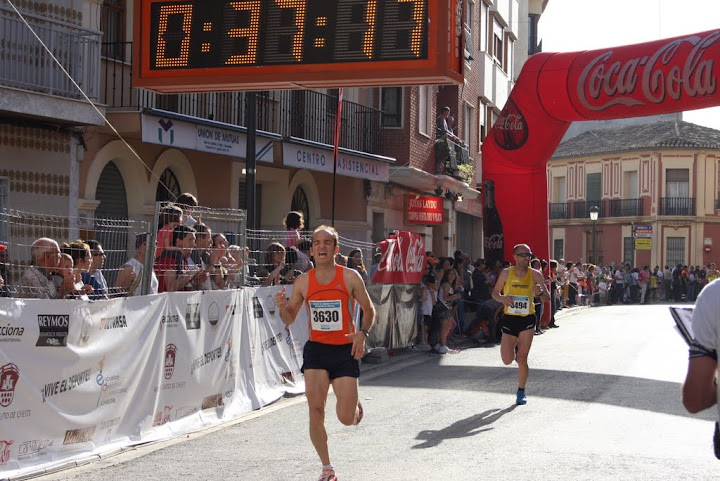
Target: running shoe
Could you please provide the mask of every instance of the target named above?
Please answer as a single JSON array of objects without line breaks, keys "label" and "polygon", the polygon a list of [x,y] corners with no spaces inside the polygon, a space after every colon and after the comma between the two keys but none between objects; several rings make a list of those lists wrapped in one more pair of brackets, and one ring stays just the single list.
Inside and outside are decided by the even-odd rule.
[{"label": "running shoe", "polygon": [[527,402],[527,400],[524,389],[519,389],[517,390],[516,399],[516,404],[519,405],[525,405]]},{"label": "running shoe", "polygon": [[321,476],[318,479],[318,481],[337,481],[338,477],[337,479],[334,469],[323,469]]},{"label": "running shoe", "polygon": [[432,347],[426,342],[422,342],[416,345],[417,350],[424,352],[428,352],[432,350]]},{"label": "running shoe", "polygon": [[361,421],[363,418],[364,413],[362,405],[360,401],[358,401],[357,405],[358,411],[357,413],[355,425],[358,425]]},{"label": "running shoe", "polygon": [[446,354],[452,351],[446,346],[442,346],[442,345],[438,347],[436,347],[436,350],[441,354]]}]

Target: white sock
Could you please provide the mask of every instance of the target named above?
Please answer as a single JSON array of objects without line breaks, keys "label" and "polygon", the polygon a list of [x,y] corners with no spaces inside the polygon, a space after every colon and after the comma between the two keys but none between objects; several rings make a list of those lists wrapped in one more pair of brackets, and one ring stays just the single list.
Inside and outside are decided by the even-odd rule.
[{"label": "white sock", "polygon": [[334,468],[332,464],[327,464],[329,465],[323,465],[323,470],[328,469],[333,470],[334,472]]}]

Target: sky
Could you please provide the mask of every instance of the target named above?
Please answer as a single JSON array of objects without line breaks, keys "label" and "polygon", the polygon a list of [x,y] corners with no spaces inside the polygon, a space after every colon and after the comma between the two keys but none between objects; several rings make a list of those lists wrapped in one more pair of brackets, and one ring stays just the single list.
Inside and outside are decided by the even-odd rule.
[{"label": "sky", "polygon": [[[609,47],[639,43],[706,31],[720,28],[720,0],[711,0],[550,0],[540,20],[539,30],[544,52],[567,52],[599,49]],[[720,130],[720,107],[685,112],[682,117],[686,121]],[[720,71],[720,59],[715,66],[715,72]]]}]

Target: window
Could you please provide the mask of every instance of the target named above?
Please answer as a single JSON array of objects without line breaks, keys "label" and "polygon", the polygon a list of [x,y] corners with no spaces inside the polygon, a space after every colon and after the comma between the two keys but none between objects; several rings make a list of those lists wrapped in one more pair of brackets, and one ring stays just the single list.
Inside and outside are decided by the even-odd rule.
[{"label": "window", "polygon": [[383,128],[402,128],[403,87],[387,87],[381,89],[381,109],[383,113]]},{"label": "window", "polygon": [[634,241],[633,237],[624,237],[623,240],[623,264],[629,264],[634,267]]},{"label": "window", "polygon": [[497,19],[493,18],[492,23],[492,29],[489,33],[489,39],[488,41],[492,50],[491,54],[494,58],[501,66],[505,71],[504,61],[506,60],[505,53],[505,48],[504,41],[505,37],[504,28]]},{"label": "window", "polygon": [[478,132],[479,144],[482,144],[486,136],[486,127],[487,105],[478,97],[478,105],[480,106],[478,110]]},{"label": "window", "polygon": [[566,177],[553,177],[552,188],[552,202],[557,203],[565,203],[567,198]]},{"label": "window", "polygon": [[481,12],[480,25],[485,26],[485,31],[488,32],[488,35],[478,35],[479,41],[479,48],[481,52],[485,52],[490,53],[488,45],[489,43],[489,33],[491,30],[491,16],[489,12],[489,7],[483,2],[481,6]]},{"label": "window", "polygon": [[689,169],[666,169],[666,190],[665,197],[672,198],[689,198]]},{"label": "window", "polygon": [[304,217],[304,230],[308,231],[313,229],[310,223],[310,208],[308,199],[306,193],[302,187],[297,187],[293,195],[291,202],[291,210],[294,211],[302,212]]},{"label": "window", "polygon": [[564,240],[562,239],[555,239],[553,242],[553,251],[554,259],[560,259],[564,258]]},{"label": "window", "polygon": [[463,129],[462,134],[463,140],[468,147],[470,147],[471,135],[472,129],[473,109],[471,105],[465,102],[464,107]]},{"label": "window", "polygon": [[513,79],[514,49],[514,41],[508,34],[505,37],[504,50],[504,61],[502,66],[503,70],[507,73],[510,78]]},{"label": "window", "polygon": [[430,137],[432,132],[433,119],[432,118],[432,107],[433,103],[432,98],[432,86],[420,86],[418,90],[418,132],[429,137]]},{"label": "window", "polygon": [[465,58],[467,61],[471,60],[474,55],[473,30],[474,18],[474,6],[472,0],[465,0],[465,13],[464,17],[465,43],[464,41]]},{"label": "window", "polygon": [[180,195],[181,191],[178,180],[174,173],[169,169],[165,169],[161,175],[156,190],[156,202],[173,202]]},{"label": "window", "polygon": [[685,258],[685,238],[681,237],[668,237],[667,240],[666,265],[674,266],[679,263],[684,265],[686,263]]},{"label": "window", "polygon": [[624,171],[623,174],[623,199],[638,199],[638,171]]},{"label": "window", "polygon": [[538,43],[538,23],[541,15],[534,14],[530,14],[528,20],[528,55],[532,55],[539,52]]},{"label": "window", "polygon": [[586,175],[586,197],[588,209],[596,204],[600,208],[601,196],[601,173],[592,173]]},{"label": "window", "polygon": [[103,50],[102,54],[107,57],[119,59],[124,59],[124,45],[121,43],[125,41],[125,0],[104,0],[101,15],[101,29],[103,33]]}]

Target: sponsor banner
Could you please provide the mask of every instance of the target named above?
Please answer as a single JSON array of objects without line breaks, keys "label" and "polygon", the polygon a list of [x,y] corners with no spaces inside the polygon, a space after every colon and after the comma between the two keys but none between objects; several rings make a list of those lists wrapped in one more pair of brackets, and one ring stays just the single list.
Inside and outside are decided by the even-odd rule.
[{"label": "sponsor banner", "polygon": [[[278,288],[269,288],[183,293],[169,293],[97,302],[77,300],[30,300],[0,299],[0,312],[4,313],[0,338],[17,337],[20,341],[0,341],[0,478],[16,477],[59,466],[73,459],[95,456],[130,445],[163,439],[232,419],[272,402],[286,392],[303,393],[304,383],[300,372],[302,349],[307,338],[307,317],[303,310],[296,323],[287,329],[271,301]],[[59,343],[38,343],[38,339],[52,339]]]},{"label": "sponsor banner", "polygon": [[419,234],[401,231],[378,244],[382,250],[382,256],[377,270],[371,282],[382,284],[415,284],[420,283],[425,265],[425,255],[424,240]]},{"label": "sponsor banner", "polygon": [[[201,124],[157,116],[142,114],[142,142],[164,145],[181,149],[186,149],[244,158],[247,153],[247,137],[244,132],[236,130],[208,124]],[[258,136],[256,142],[256,161],[273,163],[273,146],[274,140],[266,137]]]},{"label": "sponsor banner", "polygon": [[439,197],[424,196],[418,195],[406,195],[406,217],[405,221],[409,224],[440,225],[443,223],[443,199]]},{"label": "sponsor banner", "polygon": [[[286,392],[304,392],[304,383],[301,379],[300,369],[302,365],[302,351],[296,348],[296,343],[302,341],[300,347],[304,346],[304,341],[297,339],[292,330],[282,322],[274,301],[274,295],[279,290],[278,286],[242,291],[245,297],[245,304],[253,307],[244,311],[247,316],[246,323],[249,329],[247,339],[249,344],[250,362],[252,366],[253,386],[260,406],[275,401]],[[295,323],[307,326],[306,309],[301,309]],[[286,286],[286,295],[290,297],[291,291],[290,286]]]},{"label": "sponsor banner", "polygon": [[[333,161],[334,157],[332,146],[324,148],[283,141],[283,162],[285,166],[329,173],[333,173]],[[337,167],[337,174],[340,175],[383,182],[389,182],[389,163],[377,160],[372,160],[365,157],[343,153],[341,150],[338,154]]]}]

